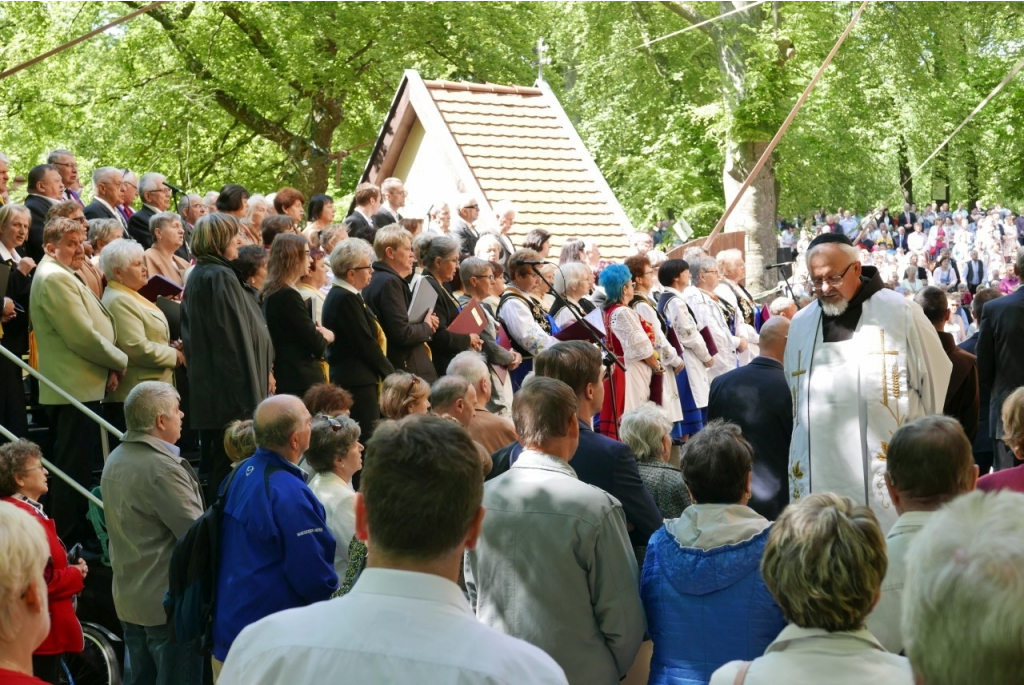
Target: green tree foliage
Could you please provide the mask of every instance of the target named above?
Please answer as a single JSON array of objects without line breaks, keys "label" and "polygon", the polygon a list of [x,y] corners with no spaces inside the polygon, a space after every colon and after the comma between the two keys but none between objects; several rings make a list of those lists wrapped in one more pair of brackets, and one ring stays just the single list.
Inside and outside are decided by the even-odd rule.
[{"label": "green tree foliage", "polygon": [[[531,84],[536,76],[532,47],[544,35],[554,63],[544,73],[636,226],[650,226],[673,210],[705,235],[725,208],[723,170],[744,144],[747,164],[772,135],[859,5],[853,2],[772,2],[662,41],[649,41],[737,7],[733,2],[667,2],[461,2],[173,2],[0,82],[0,149],[13,157],[15,173],[23,173],[54,146],[76,150],[85,170],[107,163],[164,171],[179,185],[208,190],[232,179],[262,190],[289,183],[308,191],[350,193],[370,151],[362,147],[342,160],[340,188],[327,154],[375,140],[404,68],[418,69],[425,78]],[[874,2],[868,9],[775,152],[773,188],[780,215],[790,218],[819,206],[867,207],[902,203],[900,167],[915,169],[1024,54],[1020,3]],[[950,200],[1024,202],[1021,128],[1024,92],[1015,80],[907,185],[918,204],[949,187]],[[0,67],[8,68],[141,6],[135,2],[0,2]]]}]

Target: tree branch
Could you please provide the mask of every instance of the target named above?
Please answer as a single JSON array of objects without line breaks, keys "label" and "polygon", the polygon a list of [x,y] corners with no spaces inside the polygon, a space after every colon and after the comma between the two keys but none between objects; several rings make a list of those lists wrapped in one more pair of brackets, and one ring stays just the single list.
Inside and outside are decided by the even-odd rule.
[{"label": "tree branch", "polygon": [[[694,7],[687,2],[679,0],[662,0],[661,4],[678,16],[693,24],[698,24],[707,20]],[[702,26],[700,30],[711,36],[711,29],[707,26]]]},{"label": "tree branch", "polygon": [[[261,30],[239,11],[238,7],[229,3],[218,3],[218,7],[223,14],[234,23],[239,30],[243,33],[257,51],[268,63],[273,70],[282,76],[289,71],[274,48],[266,39]],[[314,96],[313,92],[305,87],[299,80],[292,78],[286,82],[304,97],[310,98]]]},{"label": "tree branch", "polygon": [[[288,153],[296,145],[309,147],[307,143],[278,123],[267,118],[236,97],[217,85],[213,75],[197,54],[193,50],[184,36],[178,21],[170,12],[157,8],[147,14],[164,29],[172,45],[182,57],[187,70],[196,77],[207,84],[217,103],[234,118],[257,134],[273,142]],[[187,17],[191,12],[193,3],[187,3],[178,16]],[[139,6],[138,2],[126,2],[130,6]]]}]

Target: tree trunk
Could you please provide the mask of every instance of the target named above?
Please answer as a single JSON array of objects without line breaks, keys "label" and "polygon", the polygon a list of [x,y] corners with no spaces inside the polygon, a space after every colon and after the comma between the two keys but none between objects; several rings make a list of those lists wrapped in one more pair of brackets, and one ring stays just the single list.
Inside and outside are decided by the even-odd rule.
[{"label": "tree trunk", "polygon": [[971,143],[966,143],[964,147],[965,182],[967,198],[967,207],[968,211],[974,208],[979,198],[979,192],[978,181],[979,171],[977,158],[974,147]]},{"label": "tree trunk", "polygon": [[913,182],[908,158],[906,138],[900,134],[897,144],[897,157],[900,182],[903,193],[905,203],[914,204],[913,193]]},{"label": "tree trunk", "polygon": [[[777,188],[773,160],[769,159],[763,167],[757,177],[744,194],[740,202],[728,219],[724,228],[726,232],[743,231],[746,235],[745,259],[747,268],[747,287],[753,294],[776,286],[777,280],[774,273],[767,275],[763,268],[765,264],[774,263],[778,244],[775,229],[777,209]],[[726,156],[723,180],[726,206],[731,203],[745,180],[766,148],[768,142],[744,142],[734,143],[730,141]]]}]

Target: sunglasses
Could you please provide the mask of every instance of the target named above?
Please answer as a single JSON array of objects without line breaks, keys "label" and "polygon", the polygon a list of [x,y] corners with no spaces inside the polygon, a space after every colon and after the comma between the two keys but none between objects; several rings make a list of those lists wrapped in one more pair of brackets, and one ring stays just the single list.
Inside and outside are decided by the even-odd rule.
[{"label": "sunglasses", "polygon": [[333,432],[336,432],[342,429],[342,423],[336,418],[330,416],[326,414],[320,413],[314,418],[327,421]]}]

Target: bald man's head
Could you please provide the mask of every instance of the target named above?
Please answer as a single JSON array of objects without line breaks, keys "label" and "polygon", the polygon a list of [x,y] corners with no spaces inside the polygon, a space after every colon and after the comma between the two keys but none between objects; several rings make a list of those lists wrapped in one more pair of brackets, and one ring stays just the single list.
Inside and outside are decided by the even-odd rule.
[{"label": "bald man's head", "polygon": [[291,395],[275,395],[261,402],[254,413],[254,431],[257,445],[277,452],[290,461],[296,463],[308,447],[310,434],[311,418],[308,410],[299,398]]},{"label": "bald man's head", "polygon": [[790,325],[790,320],[782,316],[773,316],[761,326],[759,343],[761,355],[774,359],[780,362],[783,361]]}]

